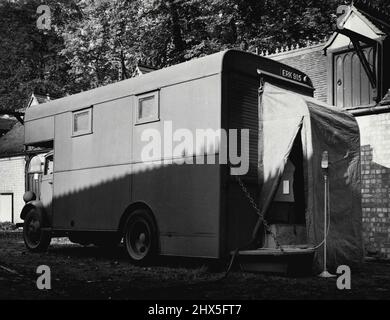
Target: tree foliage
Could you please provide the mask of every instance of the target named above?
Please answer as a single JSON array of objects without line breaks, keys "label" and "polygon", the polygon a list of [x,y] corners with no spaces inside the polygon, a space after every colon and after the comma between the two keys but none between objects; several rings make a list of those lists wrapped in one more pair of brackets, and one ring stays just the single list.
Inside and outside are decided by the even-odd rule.
[{"label": "tree foliage", "polygon": [[[81,91],[131,77],[139,61],[160,68],[229,48],[239,48],[243,50],[273,50],[279,46],[302,44],[308,40],[317,41],[322,40],[333,32],[337,6],[345,2],[341,0],[146,0],[46,0],[52,11],[52,27],[49,32],[36,29],[37,8],[42,2],[38,0],[20,1],[0,2],[0,108],[15,109],[23,107],[29,95],[34,91],[49,93],[54,97]],[[388,0],[371,0],[382,9],[390,9]]]}]

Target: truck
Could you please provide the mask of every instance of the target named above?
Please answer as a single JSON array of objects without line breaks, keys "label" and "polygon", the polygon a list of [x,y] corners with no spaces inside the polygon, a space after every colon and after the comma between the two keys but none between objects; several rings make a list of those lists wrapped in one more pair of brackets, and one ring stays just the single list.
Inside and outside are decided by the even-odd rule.
[{"label": "truck", "polygon": [[[25,246],[33,252],[47,250],[52,237],[68,237],[72,242],[108,247],[118,245],[122,240],[130,259],[136,262],[145,262],[157,255],[214,258],[218,259],[229,256],[232,251],[251,240],[253,229],[259,219],[249,198],[257,199],[261,188],[261,172],[259,164],[259,104],[264,83],[270,83],[292,92],[311,97],[314,89],[310,78],[301,71],[259,55],[237,50],[228,50],[172,66],[112,84],[47,102],[27,109],[24,118],[28,184],[24,199],[25,205],[20,215],[24,222],[23,231]],[[178,141],[174,141],[175,154],[160,152],[149,152],[145,161],[145,132],[167,135],[167,122],[174,133],[183,128],[195,134],[195,130],[247,130],[239,140],[248,145],[248,167],[244,174],[237,175],[231,174],[237,163],[215,161],[205,164],[204,157],[217,156],[233,147],[228,142],[225,150],[219,149],[221,138],[218,134],[191,153]],[[295,200],[284,195],[286,202]],[[286,174],[293,175],[291,167]],[[304,218],[299,223],[304,226]]]}]

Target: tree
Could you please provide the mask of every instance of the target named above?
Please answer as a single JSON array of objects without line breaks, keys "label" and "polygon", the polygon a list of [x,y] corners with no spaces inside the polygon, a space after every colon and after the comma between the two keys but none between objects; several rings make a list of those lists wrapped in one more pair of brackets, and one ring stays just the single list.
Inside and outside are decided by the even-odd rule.
[{"label": "tree", "polygon": [[[251,51],[256,49],[272,51],[281,46],[302,45],[308,40],[317,41],[322,40],[334,31],[337,6],[345,2],[344,0],[144,0],[46,0],[52,11],[52,29],[45,32],[38,30],[35,25],[37,17],[36,8],[41,2],[37,0],[24,1],[0,2],[0,104],[0,108],[21,108],[32,91],[40,91],[56,96],[74,93],[128,78],[132,76],[138,61],[160,68],[230,48],[238,48]],[[374,4],[383,12],[390,10],[390,5],[387,0],[354,0],[361,5]]]},{"label": "tree", "polygon": [[50,93],[53,96],[62,96],[68,91],[67,82],[67,72],[68,66],[65,59],[58,54],[62,47],[62,39],[57,36],[54,30],[46,32],[41,31],[36,28],[36,21],[37,17],[36,10],[41,1],[15,1],[13,2],[1,2],[0,8],[0,109],[18,109],[24,107],[32,92]]}]

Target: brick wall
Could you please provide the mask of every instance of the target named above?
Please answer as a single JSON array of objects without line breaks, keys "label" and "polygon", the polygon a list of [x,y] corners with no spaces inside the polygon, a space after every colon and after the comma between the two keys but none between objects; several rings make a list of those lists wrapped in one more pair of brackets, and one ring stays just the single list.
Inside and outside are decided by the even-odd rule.
[{"label": "brick wall", "polygon": [[0,158],[0,193],[13,193],[14,209],[14,214],[15,222],[21,222],[19,215],[24,204],[23,199],[23,195],[25,191],[25,178],[24,174],[25,170],[25,160],[23,156],[7,158]]},{"label": "brick wall", "polygon": [[268,56],[270,58],[295,68],[305,73],[309,76],[313,83],[314,89],[315,87],[314,97],[319,100],[325,102],[327,101],[327,57],[323,55],[323,48],[324,44],[319,44],[314,46]]},{"label": "brick wall", "polygon": [[390,113],[362,116],[356,118],[359,124],[361,137],[362,185],[363,234],[366,252],[369,255],[385,258],[390,258],[390,158]]}]

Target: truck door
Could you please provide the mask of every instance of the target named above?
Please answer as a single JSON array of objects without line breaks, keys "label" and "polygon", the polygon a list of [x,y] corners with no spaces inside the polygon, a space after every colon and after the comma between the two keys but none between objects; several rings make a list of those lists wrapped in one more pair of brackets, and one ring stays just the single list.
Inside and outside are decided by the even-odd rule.
[{"label": "truck door", "polygon": [[44,166],[44,170],[41,179],[40,200],[48,212],[49,213],[51,213],[52,206],[53,190],[53,154],[49,153],[45,158]]}]

